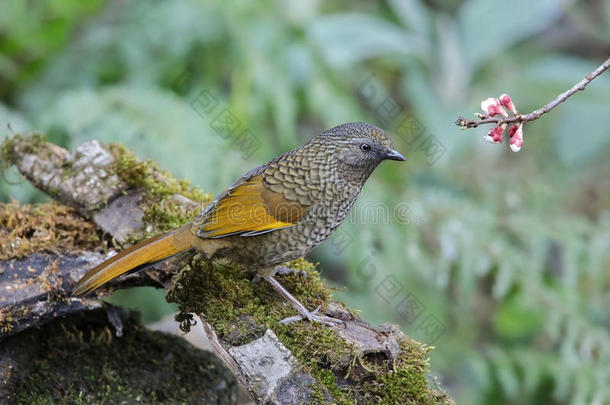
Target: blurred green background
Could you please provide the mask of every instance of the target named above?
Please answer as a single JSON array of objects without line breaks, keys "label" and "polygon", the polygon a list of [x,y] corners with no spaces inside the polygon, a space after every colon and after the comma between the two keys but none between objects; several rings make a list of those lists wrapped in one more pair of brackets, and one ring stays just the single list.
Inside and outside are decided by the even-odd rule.
[{"label": "blurred green background", "polygon": [[[349,121],[369,121],[386,129],[409,160],[403,164],[382,164],[367,184],[350,220],[311,256],[341,299],[372,323],[397,322],[406,333],[435,346],[430,364],[441,385],[461,404],[610,404],[610,73],[601,76],[586,89],[541,119],[525,125],[523,151],[513,154],[506,143],[494,146],[481,139],[489,127],[461,132],[453,123],[459,114],[471,117],[485,98],[508,92],[523,113],[537,108],[593,70],[610,54],[610,1],[501,0],[445,1],[392,0],[381,2],[274,1],[15,1],[2,1],[0,21],[0,140],[12,132],[41,132],[68,149],[88,140],[118,141],[214,194],[248,169],[302,143],[324,129]],[[37,202],[46,198],[10,169],[0,182],[0,201]],[[122,301],[133,301],[151,322],[172,310],[163,304],[163,294],[142,290],[123,293]],[[235,133],[218,131],[216,117],[229,118]],[[247,129],[248,145],[235,141]]]}]

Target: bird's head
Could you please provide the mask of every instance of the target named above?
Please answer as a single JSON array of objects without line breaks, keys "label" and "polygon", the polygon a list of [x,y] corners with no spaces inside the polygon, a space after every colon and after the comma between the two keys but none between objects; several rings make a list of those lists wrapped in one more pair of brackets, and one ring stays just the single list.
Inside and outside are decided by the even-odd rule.
[{"label": "bird's head", "polygon": [[345,174],[350,175],[365,175],[364,179],[369,176],[381,161],[386,160],[406,161],[405,157],[394,149],[393,143],[383,130],[371,124],[360,122],[348,123],[329,129],[319,136],[333,143],[335,147],[335,156],[339,164],[339,170]]}]

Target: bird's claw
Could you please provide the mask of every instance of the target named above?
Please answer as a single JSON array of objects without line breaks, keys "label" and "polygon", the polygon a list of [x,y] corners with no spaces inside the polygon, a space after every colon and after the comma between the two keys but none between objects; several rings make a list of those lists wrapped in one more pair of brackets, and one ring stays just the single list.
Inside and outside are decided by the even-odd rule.
[{"label": "bird's claw", "polygon": [[315,310],[310,312],[308,311],[295,316],[286,318],[277,323],[285,325],[291,323],[300,321],[306,319],[311,322],[319,322],[331,327],[345,323],[341,320],[323,315],[318,315],[318,314],[322,308],[320,304]]},{"label": "bird's claw", "polygon": [[[277,275],[286,276],[294,274],[295,275],[299,275],[304,274],[306,273],[302,270],[293,269],[287,266],[282,265],[278,265],[273,268],[273,275]],[[261,282],[262,281],[264,277],[256,273],[251,282],[256,284]]]},{"label": "bird's claw", "polygon": [[297,275],[304,274],[306,273],[302,270],[300,270],[294,269],[290,267],[282,265],[276,265],[274,269],[274,275],[280,275],[285,276],[293,274]]}]

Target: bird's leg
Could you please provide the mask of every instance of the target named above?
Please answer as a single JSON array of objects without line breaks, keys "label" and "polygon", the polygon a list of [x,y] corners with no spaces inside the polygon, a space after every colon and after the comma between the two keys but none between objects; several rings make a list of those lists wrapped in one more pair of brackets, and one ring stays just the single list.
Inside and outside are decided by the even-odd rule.
[{"label": "bird's leg", "polygon": [[[342,320],[337,319],[323,315],[317,315],[321,308],[319,305],[314,311],[310,311],[301,303],[288,291],[271,275],[266,275],[261,277],[268,282],[272,287],[284,297],[299,314],[299,315],[283,319],[278,323],[282,324],[286,324],[304,319],[306,319],[312,322],[318,322],[326,324],[328,326],[333,326],[344,323]],[[285,266],[277,266],[281,268]]]}]

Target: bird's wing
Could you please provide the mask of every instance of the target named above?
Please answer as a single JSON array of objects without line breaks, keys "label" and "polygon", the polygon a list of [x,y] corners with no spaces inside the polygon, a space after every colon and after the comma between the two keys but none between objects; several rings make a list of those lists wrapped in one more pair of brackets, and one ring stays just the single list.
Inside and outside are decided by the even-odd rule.
[{"label": "bird's wing", "polygon": [[283,192],[271,190],[273,188],[277,190],[277,185],[271,187],[264,182],[262,170],[258,170],[248,173],[223,193],[219,197],[204,214],[196,235],[203,238],[214,238],[232,235],[252,236],[267,232],[292,226],[297,223],[307,210],[308,206],[302,204],[297,200],[287,198]]}]

